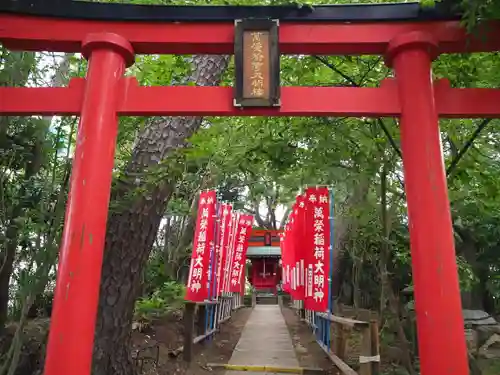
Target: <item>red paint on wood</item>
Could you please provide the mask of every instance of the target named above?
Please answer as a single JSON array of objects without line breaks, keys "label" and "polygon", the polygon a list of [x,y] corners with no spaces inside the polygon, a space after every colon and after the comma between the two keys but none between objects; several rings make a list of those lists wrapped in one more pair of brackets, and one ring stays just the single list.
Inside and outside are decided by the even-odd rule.
[{"label": "red paint on wood", "polygon": [[[90,52],[89,69],[85,86],[80,84],[80,89],[68,89],[81,100],[81,114],[73,163],[69,196],[66,211],[63,235],[60,251],[56,285],[44,371],[44,375],[59,375],[63,374],[84,375],[90,374],[100,283],[103,253],[116,139],[118,124],[116,111],[120,90],[120,80],[124,72],[126,63],[133,55],[130,45],[124,40],[108,34],[102,34],[90,37],[83,44]],[[121,51],[117,53],[116,44],[120,45]],[[24,101],[28,99],[20,97],[16,100]],[[37,106],[33,101],[30,105]]]},{"label": "red paint on wood", "polygon": [[254,258],[251,260],[252,264],[250,268],[249,283],[258,291],[273,290],[271,291],[276,292],[276,287],[280,281],[280,277],[278,262],[279,262],[278,258]]},{"label": "red paint on wood", "polygon": [[[278,108],[255,108],[241,109],[233,106],[233,90],[228,87],[197,87],[185,86],[163,87],[151,87],[137,86],[135,79],[126,78],[122,81],[123,97],[118,106],[119,115],[142,116],[183,116],[187,115],[210,116],[345,116],[386,117],[399,116],[400,108],[396,85],[393,80],[384,80],[379,88],[324,87],[282,87],[282,106]],[[0,115],[79,115],[83,98],[85,83],[84,79],[73,79],[67,88],[22,88],[0,87]],[[472,88],[450,88],[445,79],[435,82],[435,97],[437,110],[440,117],[451,118],[500,118],[500,89]]]},{"label": "red paint on wood", "polygon": [[[139,87],[134,79],[121,79],[125,64],[132,62],[132,47],[135,53],[232,54],[234,50],[234,23],[159,23],[68,20],[0,14],[0,41],[6,48],[38,51],[85,52],[85,40],[91,33],[114,33],[103,40],[91,39],[97,49],[92,49],[88,81],[74,80],[68,88],[0,88],[0,113],[4,115],[81,115],[79,131],[59,264],[57,285],[45,366],[45,375],[75,374],[89,375],[108,202],[117,126],[116,115],[155,116],[340,116],[373,117],[401,116],[402,147],[409,215],[422,374],[467,375],[468,369],[448,197],[439,134],[438,117],[500,117],[500,89],[452,89],[443,81],[431,86],[429,46],[437,53],[500,51],[500,22],[493,22],[483,25],[488,34],[472,40],[458,22],[386,23],[284,23],[279,30],[281,54],[339,55],[344,54],[385,54],[388,48],[396,70],[397,82],[387,81],[378,88],[316,87],[283,87],[281,108],[241,109],[233,107],[233,90],[228,87]],[[108,46],[101,45],[106,39]]]},{"label": "red paint on wood", "polygon": [[[121,35],[130,42],[136,54],[232,54],[234,50],[234,26],[233,22],[217,23],[193,23],[183,22],[159,23],[75,20],[0,14],[0,41],[8,48],[24,50],[72,52],[80,52],[82,41],[87,34],[104,31]],[[439,53],[495,51],[500,49],[500,38],[496,37],[500,32],[500,22],[491,22],[484,26],[486,35],[467,41],[465,31],[456,20],[447,22],[420,22],[416,23],[402,22],[378,23],[339,23],[329,22],[313,24],[309,23],[282,23],[279,28],[280,50],[282,54],[317,54],[322,55],[363,54],[384,54],[389,42],[398,35],[416,30],[420,30],[433,35],[439,42]]]},{"label": "red paint on wood", "polygon": [[440,135],[437,109],[435,105],[431,74],[431,50],[436,47],[432,35],[420,33],[413,33],[402,36],[395,40],[389,51],[396,75],[402,112],[401,119],[401,140],[410,231],[411,252],[417,320],[419,350],[422,374],[469,375],[465,340],[452,225]]}]

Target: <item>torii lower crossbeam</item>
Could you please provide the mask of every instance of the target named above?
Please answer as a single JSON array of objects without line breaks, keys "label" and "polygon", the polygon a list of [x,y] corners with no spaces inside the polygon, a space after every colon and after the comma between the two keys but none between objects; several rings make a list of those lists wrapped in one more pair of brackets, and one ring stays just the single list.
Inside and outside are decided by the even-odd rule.
[{"label": "torii lower crossbeam", "polygon": [[[384,80],[379,88],[332,87],[282,87],[281,106],[274,108],[239,108],[233,106],[233,89],[229,87],[162,86],[150,87],[139,86],[134,78],[123,78],[120,83],[117,113],[121,116],[328,116],[375,117],[400,117],[401,109],[396,81],[391,79]],[[72,79],[68,88],[18,88],[0,87],[0,114],[9,115],[79,115],[85,90],[85,79]],[[500,118],[500,89],[467,89],[451,88],[447,80],[441,80],[434,83],[434,92],[438,116],[445,118]]]}]

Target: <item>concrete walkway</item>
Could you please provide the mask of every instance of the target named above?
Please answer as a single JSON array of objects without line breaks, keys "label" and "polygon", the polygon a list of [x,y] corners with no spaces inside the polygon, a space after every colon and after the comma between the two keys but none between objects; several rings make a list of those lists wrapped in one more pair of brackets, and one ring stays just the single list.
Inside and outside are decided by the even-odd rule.
[{"label": "concrete walkway", "polygon": [[[299,365],[290,335],[283,316],[278,305],[256,305],[251,314],[245,326],[239,341],[233,352],[229,365],[236,365],[270,366],[281,367],[298,367]],[[240,375],[244,374],[248,375],[257,374],[262,375],[262,372],[238,371],[226,371],[226,375]]]}]

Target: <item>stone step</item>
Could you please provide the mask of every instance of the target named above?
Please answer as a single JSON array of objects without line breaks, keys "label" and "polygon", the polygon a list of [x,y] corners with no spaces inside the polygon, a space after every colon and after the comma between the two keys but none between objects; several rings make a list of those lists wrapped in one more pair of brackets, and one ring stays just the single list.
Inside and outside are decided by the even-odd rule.
[{"label": "stone step", "polygon": [[256,299],[256,303],[262,305],[277,305],[278,303],[278,296],[258,296],[257,294]]}]

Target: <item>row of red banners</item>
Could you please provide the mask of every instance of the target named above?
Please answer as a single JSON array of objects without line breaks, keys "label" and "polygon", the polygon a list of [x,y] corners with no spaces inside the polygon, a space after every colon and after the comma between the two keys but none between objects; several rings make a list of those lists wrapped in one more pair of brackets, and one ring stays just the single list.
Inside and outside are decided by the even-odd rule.
[{"label": "row of red banners", "polygon": [[306,189],[305,193],[297,197],[287,221],[284,231],[281,235],[280,243],[282,256],[282,273],[283,290],[289,293],[294,300],[304,301],[304,309],[320,312],[328,311],[329,307],[330,269],[331,252],[330,219],[330,199],[328,187],[311,187]]},{"label": "row of red banners", "polygon": [[185,299],[194,302],[201,302],[214,299],[224,293],[231,292],[240,292],[244,290],[245,282],[246,254],[254,216],[234,212],[231,204],[219,204],[217,200],[215,191],[205,191],[200,194],[196,226],[193,243],[193,249]]}]

